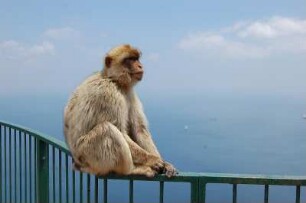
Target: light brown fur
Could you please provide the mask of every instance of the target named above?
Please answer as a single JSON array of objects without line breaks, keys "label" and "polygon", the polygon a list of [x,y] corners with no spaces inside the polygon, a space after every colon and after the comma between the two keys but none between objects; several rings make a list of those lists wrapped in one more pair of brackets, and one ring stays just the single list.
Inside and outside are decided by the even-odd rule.
[{"label": "light brown fur", "polygon": [[138,60],[141,54],[138,50],[128,45],[121,45],[110,50],[105,57],[105,65],[103,71],[94,74],[86,79],[74,92],[65,108],[64,115],[64,132],[67,143],[71,151],[76,167],[85,172],[103,175],[113,172],[120,174],[139,174],[151,177],[162,170],[169,176],[176,175],[176,170],[172,165],[163,161],[153,141],[148,128],[148,124],[140,101],[136,93],[134,92],[133,87],[142,77],[143,72],[141,63]]}]

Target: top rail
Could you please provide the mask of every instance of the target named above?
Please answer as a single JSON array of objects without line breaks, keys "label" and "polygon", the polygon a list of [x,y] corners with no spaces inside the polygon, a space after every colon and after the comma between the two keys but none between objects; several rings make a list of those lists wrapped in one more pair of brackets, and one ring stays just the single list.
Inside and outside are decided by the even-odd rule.
[{"label": "top rail", "polygon": [[302,176],[278,175],[271,175],[249,174],[238,174],[216,173],[197,173],[197,174],[208,182],[211,183],[221,183],[238,184],[242,184],[263,185],[301,185],[305,186],[306,184],[306,176]]},{"label": "top rail", "polygon": [[65,142],[59,140],[53,137],[32,129],[21,125],[15,124],[0,120],[0,125],[1,125],[15,129],[29,134],[33,136],[39,140],[41,140],[49,144],[58,148],[64,152],[69,154],[70,156],[70,152]]}]

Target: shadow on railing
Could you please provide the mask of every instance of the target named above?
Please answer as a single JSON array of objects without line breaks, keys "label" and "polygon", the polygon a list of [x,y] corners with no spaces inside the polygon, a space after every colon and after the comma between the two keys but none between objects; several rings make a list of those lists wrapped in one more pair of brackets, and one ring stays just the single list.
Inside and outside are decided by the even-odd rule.
[{"label": "shadow on railing", "polygon": [[168,178],[163,175],[158,175],[153,178],[148,178],[141,176],[123,176],[111,175],[103,177],[99,177],[84,173],[72,170],[72,159],[65,143],[54,138],[22,126],[0,121],[0,203],[5,202],[37,202],[41,203],[56,202],[108,202],[108,179],[114,179],[125,180],[129,181],[129,203],[134,202],[134,181],[152,181],[159,182],[159,202],[164,202],[164,186],[165,182],[180,182],[190,184],[190,202],[205,202],[206,186],[211,183],[228,184],[232,184],[232,203],[237,202],[237,189],[239,184],[258,185],[263,185],[264,195],[263,199],[265,203],[269,202],[269,185],[287,185],[296,187],[296,203],[300,203],[301,191],[301,186],[306,186],[306,176],[274,176],[252,175],[219,174],[205,173],[179,173],[178,177]]}]

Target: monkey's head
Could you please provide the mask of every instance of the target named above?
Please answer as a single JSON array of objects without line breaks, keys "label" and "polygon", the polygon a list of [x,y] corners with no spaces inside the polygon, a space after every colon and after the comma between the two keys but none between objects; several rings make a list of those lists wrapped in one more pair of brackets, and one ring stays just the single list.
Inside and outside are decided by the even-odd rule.
[{"label": "monkey's head", "polygon": [[144,71],[142,65],[139,60],[142,53],[137,49],[129,45],[120,45],[110,50],[106,55],[104,62],[104,68],[102,72],[103,76],[109,78],[116,83],[120,88],[128,89],[133,86],[142,79]]}]

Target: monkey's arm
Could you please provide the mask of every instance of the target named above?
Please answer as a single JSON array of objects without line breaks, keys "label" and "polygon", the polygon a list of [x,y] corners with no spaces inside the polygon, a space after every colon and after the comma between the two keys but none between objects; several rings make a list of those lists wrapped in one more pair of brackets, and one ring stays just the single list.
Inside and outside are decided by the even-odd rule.
[{"label": "monkey's arm", "polygon": [[[154,155],[160,157],[162,160],[162,158],[155,144],[149,131],[146,117],[143,111],[142,105],[140,101],[135,94],[135,103],[137,108],[134,109],[134,118],[137,118],[134,122],[134,129],[136,129],[134,133],[133,137],[135,141],[140,147],[144,149],[148,152],[154,154]],[[164,161],[164,165],[163,172],[169,177],[176,175],[178,173],[174,166],[168,162]]]},{"label": "monkey's arm", "polygon": [[159,157],[161,157],[161,156],[157,148],[147,127],[145,126],[139,126],[137,130],[136,140],[137,144],[150,153],[151,153]]},{"label": "monkey's arm", "polygon": [[[160,157],[161,160],[162,158],[155,145],[153,141],[150,133],[147,127],[143,126],[138,132],[136,136],[136,140],[137,144],[147,151],[155,155],[156,156]],[[171,177],[177,174],[178,173],[174,166],[168,162],[164,161],[164,165],[163,172],[164,173],[169,177]]]},{"label": "monkey's arm", "polygon": [[134,99],[131,113],[132,115],[131,121],[132,135],[130,135],[137,144],[142,148],[148,152],[157,156],[161,158],[161,156],[156,146],[155,145],[151,135],[148,128],[148,125],[146,117],[143,111],[142,105],[140,101],[137,96],[138,95],[134,95]]}]

